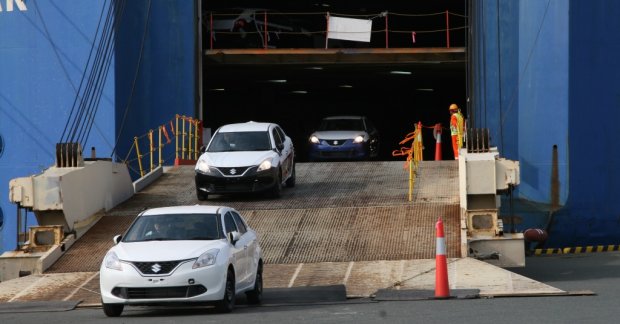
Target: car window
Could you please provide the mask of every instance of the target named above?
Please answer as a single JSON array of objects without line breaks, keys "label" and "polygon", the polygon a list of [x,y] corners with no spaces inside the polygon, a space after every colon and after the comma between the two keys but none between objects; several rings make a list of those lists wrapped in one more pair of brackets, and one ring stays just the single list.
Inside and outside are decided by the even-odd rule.
[{"label": "car window", "polygon": [[268,132],[264,131],[258,131],[254,132],[219,132],[215,134],[207,149],[207,152],[220,152],[243,151],[263,151],[270,150],[271,147]]},{"label": "car window", "polygon": [[247,229],[245,224],[241,218],[240,215],[234,212],[231,212],[234,219],[236,223],[238,230],[241,234],[243,234],[247,232]]},{"label": "car window", "polygon": [[277,132],[280,136],[283,142],[286,140],[286,136],[284,132],[281,128],[276,126],[275,128]]},{"label": "car window", "polygon": [[272,131],[272,136],[273,136],[276,147],[278,147],[283,144],[283,140],[280,136],[280,135],[276,130],[276,128],[275,127]]},{"label": "car window", "polygon": [[374,132],[376,129],[374,125],[369,119],[365,119],[366,124],[367,128],[368,131],[370,132]]},{"label": "car window", "polygon": [[231,212],[227,212],[225,215],[224,222],[226,231],[226,235],[227,234],[234,231],[238,231],[238,230],[232,215]]},{"label": "car window", "polygon": [[318,131],[331,131],[346,130],[363,131],[364,127],[363,123],[361,119],[324,119],[319,127]]},{"label": "car window", "polygon": [[157,240],[214,240],[223,238],[221,227],[217,214],[163,214],[159,215],[139,216],[127,231],[123,238],[123,242],[135,242]]}]

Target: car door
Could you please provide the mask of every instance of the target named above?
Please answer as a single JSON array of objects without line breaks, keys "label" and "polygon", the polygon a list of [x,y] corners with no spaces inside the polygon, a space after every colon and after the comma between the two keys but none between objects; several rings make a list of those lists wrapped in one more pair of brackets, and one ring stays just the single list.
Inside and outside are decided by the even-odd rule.
[{"label": "car door", "polygon": [[[247,276],[246,262],[247,264],[246,251],[246,247],[241,239],[234,244],[233,245],[231,241],[231,253],[232,263],[235,269],[236,289],[241,289],[244,284],[242,284],[244,279],[245,281]],[[224,225],[227,238],[229,237],[229,233],[235,231],[239,232],[231,212],[227,211],[224,216]]]},{"label": "car door", "polygon": [[255,233],[247,230],[247,226],[238,213],[231,211],[231,213],[236,223],[239,232],[242,234],[238,244],[244,248],[245,252],[245,263],[246,275],[243,282],[243,286],[252,286],[254,277],[258,263],[258,258],[256,257],[257,249],[257,239]]},{"label": "car door", "polygon": [[286,162],[285,164],[286,159],[284,144],[282,139],[280,135],[277,131],[277,126],[276,128],[275,126],[271,128],[271,135],[274,141],[274,144],[279,155],[279,166],[282,172],[282,176],[281,181],[287,178],[288,172]]},{"label": "car door", "polygon": [[274,136],[277,136],[279,138],[279,142],[282,143],[283,147],[280,158],[281,158],[282,167],[283,173],[283,179],[287,179],[290,175],[293,169],[294,157],[294,150],[292,142],[290,138],[286,136],[284,132],[279,126],[274,126]]}]

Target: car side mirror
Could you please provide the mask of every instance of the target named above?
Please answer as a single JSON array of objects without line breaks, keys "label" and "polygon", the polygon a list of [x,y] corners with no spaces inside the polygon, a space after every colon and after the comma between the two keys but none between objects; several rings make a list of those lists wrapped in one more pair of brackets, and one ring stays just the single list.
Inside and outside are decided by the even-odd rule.
[{"label": "car side mirror", "polygon": [[202,145],[199,150],[200,150],[201,153],[205,153],[206,151],[206,146],[204,145]]},{"label": "car side mirror", "polygon": [[238,231],[233,231],[229,233],[228,234],[228,238],[231,243],[232,244],[234,245],[239,240],[241,235],[240,234]]},{"label": "car side mirror", "polygon": [[122,235],[115,235],[113,238],[113,240],[114,244],[118,244],[121,240],[122,239]]}]

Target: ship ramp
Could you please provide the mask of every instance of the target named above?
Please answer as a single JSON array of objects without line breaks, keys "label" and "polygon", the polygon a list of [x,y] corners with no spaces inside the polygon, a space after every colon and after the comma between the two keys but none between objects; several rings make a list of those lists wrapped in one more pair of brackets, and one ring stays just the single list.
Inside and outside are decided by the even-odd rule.
[{"label": "ship ramp", "polygon": [[0,283],[0,301],[76,300],[86,304],[99,304],[98,270],[105,253],[113,244],[112,236],[123,233],[141,210],[155,207],[194,204],[223,205],[234,207],[242,213],[251,227],[257,231],[265,262],[264,284],[266,289],[279,288],[343,285],[349,298],[374,296],[378,290],[434,289],[435,247],[435,225],[439,217],[444,221],[447,250],[450,289],[476,289],[476,296],[530,295],[557,295],[565,292],[477,260],[461,257],[461,230],[458,181],[458,166],[456,161],[421,161],[416,173],[411,200],[409,202],[409,171],[398,161],[355,162],[296,163],[296,187],[283,189],[281,198],[275,199],[260,194],[224,196],[213,195],[206,201],[198,201],[195,192],[193,166],[180,166],[168,169],[152,184],[112,210],[104,213],[99,221],[85,234],[53,265],[43,274],[24,277]]}]

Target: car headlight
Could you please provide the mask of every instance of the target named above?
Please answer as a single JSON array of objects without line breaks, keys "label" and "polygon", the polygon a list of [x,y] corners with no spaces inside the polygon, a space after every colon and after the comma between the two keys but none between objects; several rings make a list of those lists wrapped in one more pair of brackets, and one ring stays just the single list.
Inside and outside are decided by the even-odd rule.
[{"label": "car headlight", "polygon": [[311,136],[309,140],[310,140],[311,143],[318,144],[320,142],[318,137],[314,135],[312,136]]},{"label": "car headlight", "polygon": [[364,141],[364,137],[361,135],[359,135],[355,137],[353,141],[355,143],[360,143]]},{"label": "car headlight", "polygon": [[218,254],[220,250],[218,249],[211,249],[199,256],[198,258],[193,265],[192,268],[195,269],[203,267],[212,265],[216,263],[216,259]]},{"label": "car headlight", "polygon": [[106,254],[106,255],[104,259],[104,265],[105,267],[110,269],[122,271],[122,265],[118,257],[115,252],[111,251]]},{"label": "car headlight", "polygon": [[266,159],[260,164],[257,170],[258,171],[260,171],[269,170],[271,167],[272,166],[271,159]]},{"label": "car headlight", "polygon": [[210,168],[208,164],[205,160],[200,159],[197,163],[196,169],[203,173],[210,173]]}]

